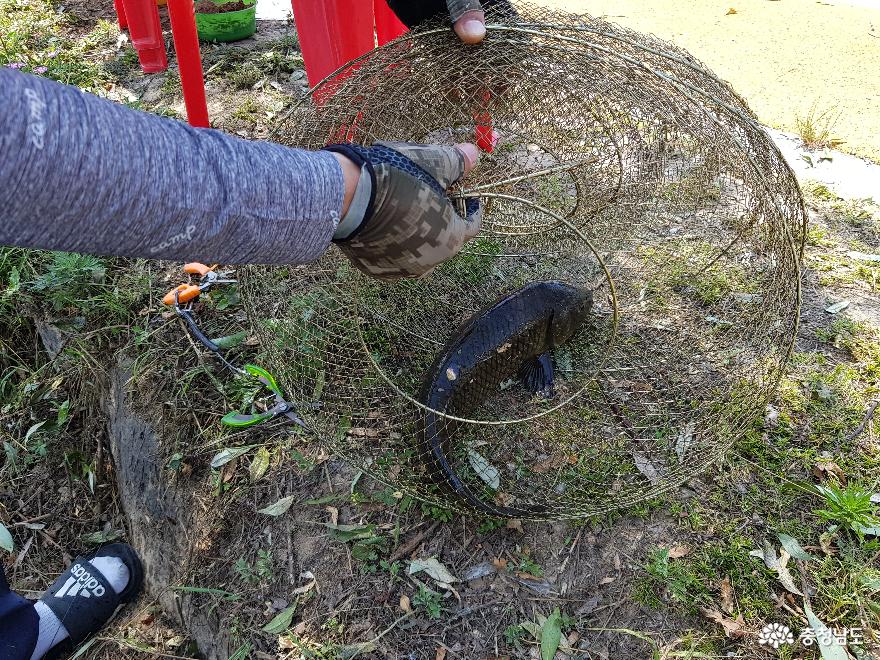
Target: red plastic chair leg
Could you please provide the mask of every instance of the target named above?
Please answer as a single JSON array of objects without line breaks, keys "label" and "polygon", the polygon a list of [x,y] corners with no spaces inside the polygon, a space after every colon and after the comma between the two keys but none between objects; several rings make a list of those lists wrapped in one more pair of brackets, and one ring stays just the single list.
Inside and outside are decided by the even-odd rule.
[{"label": "red plastic chair leg", "polygon": [[407,31],[407,27],[401,22],[390,8],[385,0],[374,0],[375,29],[378,45],[381,46],[399,37]]},{"label": "red plastic chair leg", "polygon": [[345,63],[367,52],[375,47],[373,5],[369,0],[292,0],[293,13],[309,83],[312,87]]},{"label": "red plastic chair leg", "polygon": [[117,14],[117,18],[120,29],[122,30],[126,29],[128,25],[124,7],[122,0],[114,0],[114,7]]},{"label": "red plastic chair leg", "polygon": [[130,37],[133,45],[137,52],[142,70],[146,73],[154,73],[164,71],[168,67],[158,10],[155,0],[120,0],[123,8],[120,18],[124,16],[129,28]]},{"label": "red plastic chair leg", "polygon": [[168,8],[184,98],[189,123],[196,127],[210,127],[197,31],[195,23],[194,4],[192,0],[168,0]]}]

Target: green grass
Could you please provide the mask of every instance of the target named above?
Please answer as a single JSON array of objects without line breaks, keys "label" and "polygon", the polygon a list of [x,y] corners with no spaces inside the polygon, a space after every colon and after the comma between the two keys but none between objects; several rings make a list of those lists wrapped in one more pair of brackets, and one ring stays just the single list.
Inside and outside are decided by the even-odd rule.
[{"label": "green grass", "polygon": [[71,37],[70,30],[75,26],[70,14],[57,11],[48,0],[0,0],[0,65],[13,66],[23,71],[34,73],[99,94],[105,92],[105,85],[111,81],[111,76],[104,65],[102,51],[114,51],[119,28],[107,20],[99,20],[87,34],[78,38]]}]

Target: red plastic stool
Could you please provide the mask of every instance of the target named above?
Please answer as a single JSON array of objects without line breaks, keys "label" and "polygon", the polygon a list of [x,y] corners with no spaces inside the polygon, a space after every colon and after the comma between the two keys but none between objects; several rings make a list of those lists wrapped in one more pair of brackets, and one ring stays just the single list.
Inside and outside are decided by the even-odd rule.
[{"label": "red plastic stool", "polygon": [[156,73],[166,70],[168,66],[158,10],[155,0],[114,0],[120,27],[128,27],[132,44],[137,52],[142,70],[146,73]]},{"label": "red plastic stool", "polygon": [[[383,44],[402,34],[407,30],[382,0],[291,0],[309,82],[312,86],[347,62],[374,48],[377,42]],[[202,68],[192,0],[167,0],[188,120],[192,126],[209,127]],[[114,0],[120,28],[128,27],[144,72],[158,72],[168,68],[157,7],[154,0]]]},{"label": "red plastic stool", "polygon": [[201,61],[198,36],[195,21],[194,4],[193,0],[168,0],[168,8],[184,99],[189,123],[196,127],[210,127],[205,92],[203,70]]}]

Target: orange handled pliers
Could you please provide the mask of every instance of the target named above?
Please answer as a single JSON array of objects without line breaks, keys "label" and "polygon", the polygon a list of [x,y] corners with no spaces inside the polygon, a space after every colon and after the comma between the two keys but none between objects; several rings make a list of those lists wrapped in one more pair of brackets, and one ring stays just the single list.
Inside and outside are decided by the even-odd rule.
[{"label": "orange handled pliers", "polygon": [[199,284],[182,284],[168,292],[163,298],[163,303],[167,305],[178,305],[191,302],[198,298],[200,294],[216,284],[229,283],[236,283],[235,279],[228,278],[228,273],[219,273],[215,271],[218,265],[209,266],[196,262],[184,264],[183,270],[186,274],[199,276]]}]

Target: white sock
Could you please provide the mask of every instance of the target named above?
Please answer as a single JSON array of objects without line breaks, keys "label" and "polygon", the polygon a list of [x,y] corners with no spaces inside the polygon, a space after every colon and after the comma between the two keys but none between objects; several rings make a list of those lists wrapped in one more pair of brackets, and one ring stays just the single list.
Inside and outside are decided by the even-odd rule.
[{"label": "white sock", "polygon": [[[53,647],[68,637],[68,632],[52,610],[41,601],[38,601],[33,605],[39,617],[39,632],[36,646],[30,660],[40,660]],[[108,557],[97,557],[88,561],[106,578],[118,595],[126,588],[130,578],[129,570],[119,557],[112,556]]]}]

